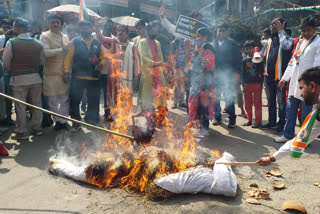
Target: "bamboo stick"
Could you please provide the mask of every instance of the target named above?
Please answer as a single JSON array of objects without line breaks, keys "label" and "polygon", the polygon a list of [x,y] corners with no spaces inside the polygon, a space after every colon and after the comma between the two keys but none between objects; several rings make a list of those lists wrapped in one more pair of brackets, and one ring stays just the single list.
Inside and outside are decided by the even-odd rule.
[{"label": "bamboo stick", "polygon": [[2,93],[0,93],[0,96],[13,101],[17,103],[19,103],[29,107],[43,112],[49,114],[63,119],[75,123],[91,128],[104,132],[122,137],[127,138],[131,140],[134,140],[134,138],[135,137],[124,134],[116,132],[103,128],[93,125],[77,120],[64,116],[59,114],[39,107],[25,102],[15,98]]},{"label": "bamboo stick", "polygon": [[215,164],[221,164],[233,166],[259,166],[259,164],[255,162],[215,162]]}]

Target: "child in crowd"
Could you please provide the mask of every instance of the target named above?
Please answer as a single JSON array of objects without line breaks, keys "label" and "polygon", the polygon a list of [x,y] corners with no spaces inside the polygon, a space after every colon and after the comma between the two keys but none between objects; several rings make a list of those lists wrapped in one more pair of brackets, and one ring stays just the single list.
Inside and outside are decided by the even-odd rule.
[{"label": "child in crowd", "polygon": [[[252,59],[254,54],[255,41],[247,41],[244,46],[247,53],[247,57],[243,60],[242,67],[242,73],[241,73],[243,88],[244,88],[245,108],[247,113],[247,117],[248,121],[242,125],[246,126],[252,126],[252,128],[260,128],[262,121],[262,89],[263,77],[264,67],[263,62],[259,63],[253,63]],[[252,123],[252,107],[254,103],[255,109],[255,124]]]}]

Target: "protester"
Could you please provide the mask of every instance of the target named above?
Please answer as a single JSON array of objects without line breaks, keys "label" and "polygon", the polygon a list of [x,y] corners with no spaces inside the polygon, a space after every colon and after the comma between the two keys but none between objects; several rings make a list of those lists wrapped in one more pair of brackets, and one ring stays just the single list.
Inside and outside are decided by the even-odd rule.
[{"label": "protester", "polygon": [[[12,30],[12,26],[10,22],[7,20],[3,20],[2,22],[2,26],[5,31],[4,35],[0,37],[0,56],[2,57],[4,50],[4,49],[6,45],[9,40],[10,39],[14,37],[14,31]],[[0,124],[4,126],[10,126],[15,125],[15,124],[11,117],[12,115],[12,109],[13,104],[11,100],[5,99],[5,106],[6,114],[6,118],[0,121]],[[5,94],[10,95],[12,95],[12,92],[10,84],[10,76],[6,69],[5,68],[3,73],[4,83],[4,90]]]},{"label": "protester", "polygon": [[[17,37],[13,39],[10,39],[5,48],[3,59],[4,67],[7,69],[11,76],[10,83],[14,97],[25,102],[29,99],[31,103],[36,106],[41,107],[41,103],[42,81],[38,71],[43,50],[42,44],[36,40],[30,37],[27,33],[29,22],[22,18],[17,18],[14,23],[14,31]],[[15,104],[16,114],[16,123],[15,134],[11,139],[18,140],[28,139],[29,136],[27,131],[26,116],[26,106],[18,103]],[[32,109],[32,135],[38,136],[43,134],[41,130],[42,112]]]},{"label": "protester", "polygon": [[[244,126],[252,126],[252,128],[260,128],[262,121],[262,89],[263,77],[264,67],[263,62],[259,63],[254,63],[252,60],[254,53],[254,47],[256,46],[254,41],[248,41],[244,44],[247,54],[247,58],[244,59],[242,63],[242,71],[241,76],[244,92],[245,104],[245,108],[247,113],[247,117],[248,121],[242,125]],[[252,109],[254,104],[255,111],[255,124],[253,124]]]},{"label": "protester", "polygon": [[320,66],[320,37],[316,33],[317,28],[315,24],[315,19],[308,17],[303,19],[300,27],[302,33],[302,37],[298,43],[295,52],[292,57],[284,74],[279,83],[279,88],[282,89],[286,82],[290,81],[288,99],[287,103],[286,112],[287,120],[284,129],[283,136],[275,138],[275,142],[280,143],[284,143],[294,138],[295,134],[295,128],[299,106],[301,103],[302,107],[302,113],[301,118],[303,122],[306,117],[312,110],[312,106],[307,106],[300,95],[299,84],[298,80],[302,72],[312,67]]},{"label": "protester", "polygon": [[[109,85],[110,75],[112,75],[113,68],[111,54],[111,45],[106,46],[108,47],[103,46],[106,56],[106,60],[107,64],[102,69],[100,73],[101,74],[100,78],[101,82],[101,88],[103,89],[104,107],[104,117],[106,122],[112,122],[114,121],[111,115],[111,108],[108,104],[108,89]],[[112,37],[113,25],[113,21],[110,19],[108,19],[106,24],[104,25],[103,30],[103,36],[108,37]]]},{"label": "protester", "polygon": [[105,48],[111,45],[111,53],[113,57],[112,60],[113,71],[110,77],[108,89],[108,102],[108,106],[114,106],[117,102],[118,99],[121,92],[120,90],[124,90],[128,88],[132,96],[133,94],[133,84],[134,80],[138,75],[137,62],[137,58],[134,43],[129,41],[128,38],[129,30],[127,26],[118,25],[117,37],[104,37],[101,33],[97,28],[95,30],[98,38]]},{"label": "protester", "polygon": [[[30,34],[31,37],[36,39],[39,40],[42,33],[42,28],[41,23],[35,20],[31,23]],[[42,128],[50,127],[53,123],[53,120],[50,114],[44,113],[43,112]],[[45,96],[43,92],[41,97],[42,101],[42,107],[47,110],[49,110],[49,101],[48,96]],[[43,65],[40,65],[39,68],[39,72],[42,79],[43,81]]]},{"label": "protester", "polygon": [[[187,107],[187,111],[189,112],[188,108],[188,104],[189,92],[188,83],[184,80],[187,80],[189,74],[187,73],[190,69],[188,66],[188,62],[192,54],[190,49],[194,48],[194,44],[192,44],[184,39],[179,37],[175,32],[176,26],[167,19],[165,15],[165,3],[160,7],[159,14],[161,23],[164,28],[171,34],[177,38],[175,43],[171,44],[176,46],[174,53],[171,53],[175,59],[174,66],[173,78],[174,90],[174,103],[172,109],[179,107]],[[188,16],[199,21],[201,20],[202,16],[198,11],[192,11],[192,13]],[[184,103],[184,95],[185,91],[187,93],[186,99],[186,103]]]},{"label": "protester", "polygon": [[[48,96],[49,110],[55,112],[64,116],[69,116],[69,87],[68,82],[65,82],[63,77],[64,75],[64,58],[69,48],[71,47],[72,43],[70,43],[68,37],[61,32],[63,21],[59,16],[54,15],[50,15],[47,19],[49,31],[45,32],[41,35],[40,40],[44,47],[44,53],[46,60],[44,65],[43,80],[43,92],[44,96]],[[68,127],[67,121],[63,119],[57,117],[53,117],[55,124],[55,130],[63,129]]]},{"label": "protester", "polygon": [[308,145],[319,136],[320,130],[320,67],[314,67],[309,69],[302,73],[298,81],[299,83],[300,94],[303,98],[306,105],[313,105],[313,111],[309,114],[300,130],[298,134],[295,138],[291,140],[286,142],[276,153],[269,157],[264,157],[260,159],[257,163],[263,166],[267,166],[276,161],[290,154],[293,157],[300,157]]},{"label": "protester", "polygon": [[132,41],[136,47],[137,47],[139,43],[142,39],[146,38],[147,34],[146,29],[146,25],[145,21],[141,20],[140,20],[136,22],[135,27],[136,33],[138,34],[134,39],[133,37]]},{"label": "protester", "polygon": [[190,63],[191,65],[192,54],[190,41],[182,39],[175,39],[171,44],[171,54],[170,58],[172,66],[174,66],[174,82],[173,80],[174,88],[174,103],[172,107],[172,109],[174,109],[178,107],[187,107],[187,105],[184,101],[184,92],[188,90],[185,87],[187,74],[187,69],[191,67]]},{"label": "protester", "polygon": [[134,91],[138,91],[139,90],[139,86],[141,74],[141,63],[140,65],[141,60],[139,54],[138,46],[140,41],[145,38],[146,38],[147,34],[146,29],[146,25],[145,21],[141,20],[138,20],[135,25],[135,28],[137,35],[136,37],[132,39],[133,44],[134,43],[136,49],[136,55],[138,58],[137,62],[137,66],[138,72],[137,70],[138,76],[139,77],[135,78],[134,87]]},{"label": "protester", "polygon": [[265,30],[264,28],[263,34],[261,38],[261,43],[263,47],[267,45],[269,40],[271,36],[271,32],[270,28],[266,28]]},{"label": "protester", "polygon": [[235,41],[228,38],[228,33],[229,27],[227,24],[223,24],[217,27],[217,39],[214,43],[215,54],[216,58],[216,92],[215,115],[215,119],[212,125],[220,125],[222,122],[221,108],[220,104],[221,94],[225,97],[226,111],[229,116],[229,121],[228,128],[234,128],[236,125],[236,121],[235,106],[234,101],[236,93],[236,89],[235,88],[236,82],[240,80],[241,62],[241,55],[239,46],[237,45]]},{"label": "protester", "polygon": [[36,39],[39,40],[40,40],[40,37],[42,33],[42,26],[40,22],[38,21],[33,21],[31,24],[30,35],[31,37]]},{"label": "protester", "polygon": [[200,126],[201,134],[206,135],[209,130],[209,120],[213,119],[214,113],[214,108],[215,96],[214,87],[215,57],[213,47],[209,44],[212,40],[212,32],[207,28],[200,28],[197,32],[197,50],[194,56],[190,82],[190,93],[188,107],[189,105],[189,123],[192,123],[198,116],[200,120]]},{"label": "protester", "polygon": [[[268,108],[269,114],[268,123],[263,125],[262,128],[267,129],[276,128],[276,132],[280,133],[283,131],[286,119],[286,90],[282,88],[281,90],[278,85],[278,84],[281,79],[284,72],[289,62],[291,57],[291,53],[293,45],[293,39],[286,35],[285,31],[287,24],[285,18],[275,18],[271,23],[270,27],[272,35],[263,51],[263,55],[265,56],[266,62],[265,74],[267,94],[268,104]],[[277,124],[277,100],[279,108],[278,110],[279,114],[279,120]],[[286,85],[283,86],[286,88]]]},{"label": "protester", "polygon": [[[72,68],[70,94],[70,116],[74,119],[81,120],[79,106],[83,93],[84,89],[86,89],[88,98],[88,107],[85,118],[86,123],[96,124],[100,121],[99,114],[100,92],[100,84],[99,80],[101,68],[106,65],[105,55],[103,47],[97,40],[92,37],[92,25],[88,22],[83,21],[79,23],[80,34],[81,36],[74,39],[71,47],[68,51],[64,61],[64,74],[63,78],[65,82],[69,82],[71,68]],[[80,129],[80,125],[73,122],[73,131],[76,131]]]},{"label": "protester", "polygon": [[[149,23],[147,30],[148,34],[147,38],[141,40],[139,44],[139,54],[141,58],[141,78],[139,91],[138,98],[138,105],[143,113],[147,114],[151,112],[152,116],[156,111],[161,112],[165,112],[167,104],[166,103],[166,84],[163,58],[160,43],[156,39],[159,34],[159,28],[161,28],[161,24],[156,21]],[[161,126],[165,118],[158,118]]]}]

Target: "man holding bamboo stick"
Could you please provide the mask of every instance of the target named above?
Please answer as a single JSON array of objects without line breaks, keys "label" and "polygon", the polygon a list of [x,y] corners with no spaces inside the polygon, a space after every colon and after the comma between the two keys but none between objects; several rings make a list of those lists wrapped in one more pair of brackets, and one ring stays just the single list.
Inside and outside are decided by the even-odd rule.
[{"label": "man holding bamboo stick", "polygon": [[307,70],[303,73],[299,79],[299,87],[301,91],[301,95],[307,105],[314,105],[312,112],[306,117],[305,121],[298,134],[295,138],[289,141],[285,144],[275,153],[269,157],[264,157],[257,161],[258,164],[262,166],[269,166],[273,162],[281,158],[290,154],[291,157],[300,158],[308,144],[318,137],[320,132],[320,67],[314,67]]}]

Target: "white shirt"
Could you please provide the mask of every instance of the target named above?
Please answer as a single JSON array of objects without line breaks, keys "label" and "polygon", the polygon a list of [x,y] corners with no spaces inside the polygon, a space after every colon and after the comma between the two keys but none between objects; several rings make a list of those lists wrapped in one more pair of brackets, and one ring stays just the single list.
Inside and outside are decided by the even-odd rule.
[{"label": "white shirt", "polygon": [[222,41],[218,41],[218,43],[220,47],[224,44],[224,40]]},{"label": "white shirt", "polygon": [[[273,155],[275,158],[277,160],[289,155],[290,154],[290,150],[291,146],[295,139],[295,138],[287,142],[276,152]],[[309,139],[308,143],[310,143],[317,138],[320,134],[320,121],[318,120],[316,120],[311,133]]]},{"label": "white shirt", "polygon": [[[281,80],[285,80],[287,83],[290,79],[289,92],[288,97],[292,96],[300,100],[304,100],[303,99],[300,94],[299,83],[298,79],[305,70],[316,66],[320,66],[320,37],[316,36],[312,43],[307,46],[300,57],[299,63],[297,63],[296,58],[293,56],[290,61],[284,74]],[[301,40],[301,41],[297,46],[296,51],[307,44],[308,40]]]},{"label": "white shirt", "polygon": [[174,36],[174,37],[179,38],[179,37],[176,32],[176,26],[174,24],[170,23],[170,21],[165,17],[162,18],[161,16],[160,19],[162,25],[168,32]]},{"label": "white shirt", "polygon": [[6,39],[5,35],[0,35],[0,49],[5,48],[3,47]]},{"label": "white shirt", "polygon": [[[33,73],[31,74],[27,74],[15,76],[12,76],[10,80],[10,85],[13,86],[20,86],[38,84],[43,83],[39,73]],[[11,62],[13,57],[13,53],[12,46],[11,42],[7,42],[4,52],[3,57],[3,64],[6,70],[7,69],[9,72],[11,69]],[[32,39],[27,33],[23,33],[18,36],[18,38],[25,39]]]}]

